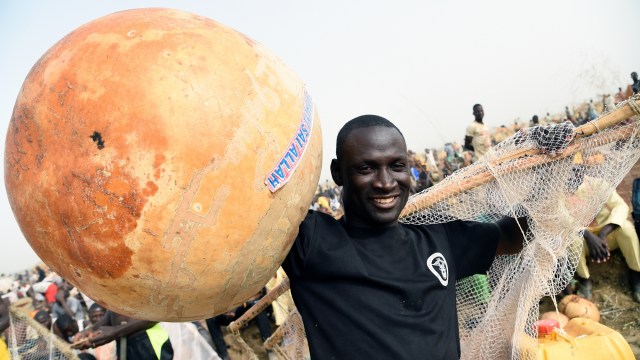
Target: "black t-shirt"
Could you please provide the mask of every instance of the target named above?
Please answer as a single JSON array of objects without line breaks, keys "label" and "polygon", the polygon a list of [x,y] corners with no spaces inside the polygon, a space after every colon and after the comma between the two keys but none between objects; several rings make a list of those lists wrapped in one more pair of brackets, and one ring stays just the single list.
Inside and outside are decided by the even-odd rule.
[{"label": "black t-shirt", "polygon": [[460,355],[455,293],[455,280],[487,271],[495,256],[499,231],[495,224],[455,221],[443,224],[420,226],[401,224],[382,229],[366,229],[349,227],[343,222],[323,213],[309,212],[302,224],[297,238],[282,266],[290,278],[293,299],[303,319],[312,359],[458,359]]}]

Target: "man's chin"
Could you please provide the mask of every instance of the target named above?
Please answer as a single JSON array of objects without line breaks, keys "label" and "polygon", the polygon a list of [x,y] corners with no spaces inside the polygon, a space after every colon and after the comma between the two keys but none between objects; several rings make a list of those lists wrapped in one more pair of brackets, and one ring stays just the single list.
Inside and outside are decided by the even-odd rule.
[{"label": "man's chin", "polygon": [[397,223],[399,218],[400,210],[394,208],[385,213],[377,213],[373,220],[380,227],[384,227],[391,226]]}]

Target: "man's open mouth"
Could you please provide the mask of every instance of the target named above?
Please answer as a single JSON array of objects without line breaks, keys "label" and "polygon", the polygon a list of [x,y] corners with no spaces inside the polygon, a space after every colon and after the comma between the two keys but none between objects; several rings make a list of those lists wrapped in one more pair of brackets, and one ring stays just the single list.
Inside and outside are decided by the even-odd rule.
[{"label": "man's open mouth", "polygon": [[393,203],[399,197],[397,196],[391,196],[393,197],[377,198],[373,198],[373,200],[376,204],[383,205],[389,205]]}]

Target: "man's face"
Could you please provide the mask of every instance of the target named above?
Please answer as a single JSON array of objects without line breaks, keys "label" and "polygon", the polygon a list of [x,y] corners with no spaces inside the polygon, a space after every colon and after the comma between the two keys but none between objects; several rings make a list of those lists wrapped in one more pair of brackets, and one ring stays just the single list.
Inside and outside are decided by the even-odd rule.
[{"label": "man's face", "polygon": [[484,116],[484,114],[483,107],[480,105],[473,108],[473,114],[476,121],[482,121]]},{"label": "man's face", "polygon": [[94,324],[98,322],[105,315],[105,311],[103,309],[99,308],[90,311],[89,316],[91,324]]},{"label": "man's face", "polygon": [[36,314],[35,319],[35,320],[46,328],[49,329],[51,328],[52,319],[51,318],[48,314],[39,312],[39,313]]},{"label": "man's face", "polygon": [[77,322],[74,321],[66,328],[62,330],[63,335],[68,339],[72,338],[75,335],[79,332],[79,327],[77,323]]},{"label": "man's face", "polygon": [[634,82],[638,80],[638,76],[636,72],[632,72],[631,75],[631,77]]},{"label": "man's face", "polygon": [[335,183],[343,186],[343,198],[345,210],[346,221],[353,225],[361,227],[383,227],[395,224],[409,196],[410,178],[406,145],[404,139],[396,129],[379,126],[375,126],[353,130],[345,140],[340,160],[333,160],[331,168]]}]

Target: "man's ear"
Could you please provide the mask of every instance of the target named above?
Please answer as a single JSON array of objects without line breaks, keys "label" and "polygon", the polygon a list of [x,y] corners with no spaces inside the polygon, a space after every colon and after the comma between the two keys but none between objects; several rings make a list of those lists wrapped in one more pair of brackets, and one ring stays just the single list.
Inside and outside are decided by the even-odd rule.
[{"label": "man's ear", "polygon": [[337,186],[341,186],[343,185],[342,180],[342,175],[340,167],[340,165],[337,159],[332,159],[330,167],[332,177],[334,182]]}]

